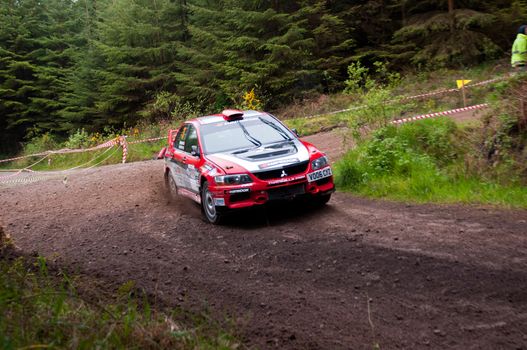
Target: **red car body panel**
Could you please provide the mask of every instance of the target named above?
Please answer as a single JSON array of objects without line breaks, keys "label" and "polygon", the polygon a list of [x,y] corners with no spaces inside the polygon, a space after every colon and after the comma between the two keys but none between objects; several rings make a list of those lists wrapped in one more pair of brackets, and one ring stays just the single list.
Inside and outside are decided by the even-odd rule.
[{"label": "red car body panel", "polygon": [[[191,198],[200,204],[202,185],[207,181],[209,190],[212,194],[216,205],[228,209],[239,209],[264,204],[271,200],[291,198],[300,195],[310,195],[314,196],[334,193],[334,183],[329,163],[318,169],[313,169],[313,160],[324,157],[323,153],[310,143],[298,139],[296,135],[275,118],[264,112],[244,111],[237,111],[249,116],[244,118],[248,120],[261,117],[270,118],[289,132],[293,136],[290,142],[297,153],[283,158],[277,157],[252,163],[235,156],[236,150],[219,153],[206,154],[203,137],[212,137],[202,135],[201,129],[205,124],[222,123],[220,117],[228,121],[230,116],[221,114],[194,119],[186,122],[177,130],[170,130],[168,134],[168,145],[164,153],[166,178],[172,176],[177,186],[177,194]],[[230,185],[216,183],[216,176],[227,175],[232,174],[247,174],[253,182]],[[281,163],[299,159],[295,158],[299,154],[307,159],[282,166]],[[319,180],[308,181],[308,174],[313,174],[320,177],[325,176]],[[250,165],[254,169],[248,169],[243,165]],[[231,110],[229,114],[240,115]],[[260,152],[265,155],[264,149]]]}]

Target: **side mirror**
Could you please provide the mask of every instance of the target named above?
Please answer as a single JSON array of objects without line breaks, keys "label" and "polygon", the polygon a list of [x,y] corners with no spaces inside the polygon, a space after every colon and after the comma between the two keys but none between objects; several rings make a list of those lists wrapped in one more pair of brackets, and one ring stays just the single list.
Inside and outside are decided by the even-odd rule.
[{"label": "side mirror", "polygon": [[298,137],[300,137],[300,135],[296,128],[291,129],[291,131]]},{"label": "side mirror", "polygon": [[197,145],[192,145],[191,148],[191,155],[195,157],[199,157],[200,153],[199,154],[199,149]]},{"label": "side mirror", "polygon": [[166,150],[167,150],[165,146],[164,149],[163,147],[159,153],[158,152],[157,159],[163,159],[165,156]]}]

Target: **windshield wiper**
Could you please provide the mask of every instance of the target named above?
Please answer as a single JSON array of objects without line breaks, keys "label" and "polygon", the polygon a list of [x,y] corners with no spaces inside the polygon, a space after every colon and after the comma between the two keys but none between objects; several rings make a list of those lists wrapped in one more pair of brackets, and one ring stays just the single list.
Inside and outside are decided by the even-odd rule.
[{"label": "windshield wiper", "polygon": [[260,117],[259,118],[262,122],[276,130],[284,139],[288,141],[292,140],[286,132],[282,129],[273,123]]},{"label": "windshield wiper", "polygon": [[258,140],[259,139],[254,138],[242,124],[241,122],[238,122],[238,124],[242,130],[244,134],[247,139],[248,140],[256,146],[259,147],[263,144]]}]

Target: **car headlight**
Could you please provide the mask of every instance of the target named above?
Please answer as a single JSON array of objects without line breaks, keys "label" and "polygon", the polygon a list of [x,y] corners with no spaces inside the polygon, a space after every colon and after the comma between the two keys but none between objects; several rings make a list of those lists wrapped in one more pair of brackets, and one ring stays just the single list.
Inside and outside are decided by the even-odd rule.
[{"label": "car headlight", "polygon": [[312,161],[312,168],[313,170],[317,170],[322,168],[328,165],[328,159],[326,156],[322,156]]},{"label": "car headlight", "polygon": [[228,175],[216,176],[214,177],[216,184],[221,185],[235,185],[251,183],[253,181],[252,180],[249,175],[245,174],[237,174],[233,175]]}]

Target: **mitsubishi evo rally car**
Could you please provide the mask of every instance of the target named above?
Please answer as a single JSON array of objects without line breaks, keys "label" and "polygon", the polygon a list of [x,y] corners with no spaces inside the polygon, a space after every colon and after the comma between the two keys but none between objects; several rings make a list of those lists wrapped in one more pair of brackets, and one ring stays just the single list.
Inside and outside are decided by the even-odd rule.
[{"label": "mitsubishi evo rally car", "polygon": [[177,130],[169,130],[168,145],[159,156],[165,159],[165,181],[172,196],[178,195],[188,197],[201,204],[202,210],[206,219],[213,224],[219,223],[225,214],[233,210],[265,204],[269,201],[290,199],[303,196],[314,202],[322,205],[328,202],[335,189],[332,170],[325,155],[312,145],[300,139],[272,115],[264,112],[231,110],[226,110],[219,114],[197,118],[186,122]]}]

